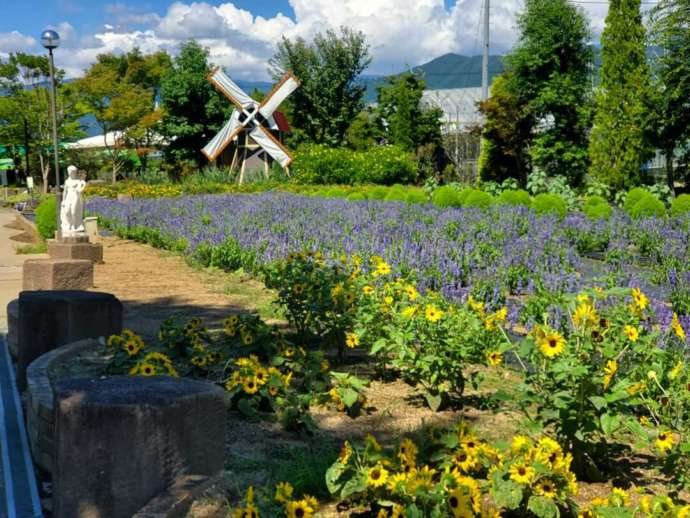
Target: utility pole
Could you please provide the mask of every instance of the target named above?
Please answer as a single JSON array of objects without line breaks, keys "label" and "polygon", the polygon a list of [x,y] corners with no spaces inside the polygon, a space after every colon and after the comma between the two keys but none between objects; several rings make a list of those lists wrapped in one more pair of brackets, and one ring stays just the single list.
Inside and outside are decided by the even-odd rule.
[{"label": "utility pole", "polygon": [[482,71],[482,100],[488,99],[489,83],[489,58],[490,32],[489,28],[490,20],[490,0],[484,0],[483,27],[483,48]]}]

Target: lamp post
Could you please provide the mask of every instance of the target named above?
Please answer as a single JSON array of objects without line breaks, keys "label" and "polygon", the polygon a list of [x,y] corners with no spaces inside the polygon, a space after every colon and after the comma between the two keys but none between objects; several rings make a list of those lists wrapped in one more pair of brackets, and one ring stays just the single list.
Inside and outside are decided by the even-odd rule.
[{"label": "lamp post", "polygon": [[52,127],[52,133],[55,175],[56,183],[56,204],[57,238],[61,237],[60,219],[61,197],[59,163],[58,137],[57,126],[56,101],[57,92],[56,89],[55,72],[53,54],[53,50],[59,47],[60,39],[59,35],[55,30],[46,29],[41,35],[41,44],[49,51],[49,68],[51,87],[50,92]]}]

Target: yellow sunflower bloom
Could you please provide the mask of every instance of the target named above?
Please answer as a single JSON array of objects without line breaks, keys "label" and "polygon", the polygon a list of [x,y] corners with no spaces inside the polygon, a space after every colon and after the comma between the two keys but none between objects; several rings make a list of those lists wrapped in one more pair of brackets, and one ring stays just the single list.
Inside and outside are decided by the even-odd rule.
[{"label": "yellow sunflower bloom", "polygon": [[536,474],[536,472],[534,468],[523,463],[515,463],[510,467],[509,471],[510,475],[510,479],[520,484],[531,484]]},{"label": "yellow sunflower bloom", "polygon": [[613,377],[617,371],[617,364],[616,360],[608,360],[606,365],[604,369],[604,378],[603,382],[604,390],[608,388]]},{"label": "yellow sunflower bloom", "polygon": [[362,292],[366,295],[370,295],[374,293],[375,290],[373,286],[367,285],[362,288]]},{"label": "yellow sunflower bloom", "polygon": [[369,470],[367,476],[367,485],[374,487],[380,487],[384,485],[388,477],[388,472],[381,464],[377,464],[377,465],[370,469]]},{"label": "yellow sunflower bloom", "polygon": [[633,343],[637,341],[639,337],[639,331],[636,327],[628,325],[625,325],[624,330],[624,332],[628,339]]},{"label": "yellow sunflower bloom", "polygon": [[433,304],[428,304],[425,309],[425,317],[428,321],[432,323],[436,323],[444,317],[444,312]]},{"label": "yellow sunflower bloom", "polygon": [[358,346],[360,342],[359,343],[359,338],[355,333],[349,332],[346,335],[345,342],[348,348],[354,348]]},{"label": "yellow sunflower bloom", "polygon": [[680,340],[685,341],[686,339],[686,335],[684,329],[681,324],[678,316],[674,311],[672,319],[671,327],[674,333]]},{"label": "yellow sunflower bloom", "polygon": [[490,366],[497,366],[501,364],[502,362],[502,355],[500,352],[496,351],[492,351],[488,353],[487,354],[487,360]]},{"label": "yellow sunflower bloom", "polygon": [[276,492],[274,498],[274,500],[280,503],[285,503],[289,501],[292,496],[294,490],[292,485],[287,482],[281,482],[276,485]]},{"label": "yellow sunflower bloom", "polygon": [[640,310],[644,310],[649,304],[649,300],[645,294],[638,288],[634,288],[632,291],[632,297],[635,304]]},{"label": "yellow sunflower bloom", "polygon": [[453,517],[456,518],[473,518],[474,516],[471,499],[469,495],[461,489],[455,489],[449,493],[448,500],[448,505]]},{"label": "yellow sunflower bloom", "polygon": [[655,443],[656,448],[663,452],[671,449],[674,445],[674,438],[671,432],[663,431],[658,433]]},{"label": "yellow sunflower bloom", "polygon": [[553,358],[563,352],[566,346],[566,340],[560,333],[553,331],[544,334],[543,337],[539,339],[539,349],[543,355],[549,358]]},{"label": "yellow sunflower bloom", "polygon": [[552,499],[557,496],[557,489],[555,485],[551,480],[547,479],[542,479],[535,485],[534,490],[537,495]]},{"label": "yellow sunflower bloom", "polygon": [[258,390],[258,384],[254,377],[249,377],[244,379],[242,385],[243,385],[243,389],[246,394],[255,394]]},{"label": "yellow sunflower bloom", "polygon": [[587,303],[581,303],[576,309],[574,313],[572,318],[574,323],[576,327],[585,327],[596,324],[598,320],[598,317],[595,308],[591,304]]}]

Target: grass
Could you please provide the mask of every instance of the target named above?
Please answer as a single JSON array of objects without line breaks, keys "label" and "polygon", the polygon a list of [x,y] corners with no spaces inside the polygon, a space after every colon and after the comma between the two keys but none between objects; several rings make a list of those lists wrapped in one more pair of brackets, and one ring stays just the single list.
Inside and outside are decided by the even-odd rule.
[{"label": "grass", "polygon": [[34,243],[22,245],[16,248],[16,253],[22,255],[36,254],[40,254],[47,253],[47,245],[45,241],[41,241],[40,243]]}]

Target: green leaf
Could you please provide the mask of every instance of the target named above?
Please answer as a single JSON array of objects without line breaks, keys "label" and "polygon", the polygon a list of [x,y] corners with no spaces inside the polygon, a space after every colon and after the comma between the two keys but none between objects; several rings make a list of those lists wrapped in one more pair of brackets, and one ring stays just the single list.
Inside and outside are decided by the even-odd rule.
[{"label": "green leaf", "polygon": [[527,508],[535,514],[539,518],[555,518],[560,515],[558,508],[552,499],[540,496],[533,496],[529,498]]},{"label": "green leaf", "polygon": [[387,343],[386,339],[381,338],[381,339],[376,340],[373,344],[370,352],[372,355],[377,353],[386,347]]},{"label": "green leaf", "polygon": [[357,401],[359,396],[358,392],[352,389],[348,388],[344,388],[339,390],[340,395],[343,402],[347,407],[353,406]]},{"label": "green leaf", "polygon": [[497,506],[506,508],[512,510],[517,509],[522,501],[523,497],[523,492],[520,485],[510,480],[497,479],[499,480],[494,480],[494,483],[491,489],[491,493]]},{"label": "green leaf", "polygon": [[343,485],[343,482],[338,483],[340,478],[346,470],[347,466],[337,461],[332,465],[330,466],[325,475],[325,479],[326,483],[328,489],[331,494],[335,494],[340,490]]},{"label": "green leaf", "polygon": [[599,396],[593,396],[589,398],[591,403],[592,403],[597,410],[600,410],[604,408],[608,405],[608,402],[606,398]]},{"label": "green leaf", "polygon": [[351,495],[364,491],[366,488],[366,481],[363,475],[358,473],[353,478],[346,482],[341,491],[340,497],[344,499]]},{"label": "green leaf", "polygon": [[602,414],[600,418],[600,422],[602,430],[606,435],[610,435],[614,432],[620,427],[621,421],[621,415]]},{"label": "green leaf", "polygon": [[443,398],[441,394],[432,394],[428,392],[425,392],[424,396],[426,400],[428,405],[432,411],[437,412],[441,407],[443,403]]}]

